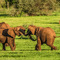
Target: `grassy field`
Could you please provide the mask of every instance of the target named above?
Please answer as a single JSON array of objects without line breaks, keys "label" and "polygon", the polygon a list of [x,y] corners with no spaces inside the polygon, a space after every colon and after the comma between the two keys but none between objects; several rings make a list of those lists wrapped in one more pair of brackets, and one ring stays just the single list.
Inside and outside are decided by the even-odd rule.
[{"label": "grassy field", "polygon": [[[2,60],[6,59],[4,60],[60,60],[60,38],[56,38],[54,44],[54,46],[57,46],[58,50],[54,50],[52,51],[50,50],[51,48],[45,44],[44,44],[41,46],[42,50],[43,51],[37,51],[35,50],[35,46],[37,42],[38,41],[32,41],[31,38],[30,40],[28,36],[25,37],[24,35],[22,40],[21,35],[20,37],[16,36],[15,40],[16,46],[16,50],[15,51],[11,51],[9,45],[7,48],[6,46],[6,51],[2,51],[2,45],[0,42],[0,59]],[[55,30],[53,31],[55,31],[57,36],[60,36],[60,23],[59,25],[60,16],[36,16],[34,17],[0,17],[0,24],[2,22],[6,22],[7,23],[12,27],[14,27],[24,25],[32,25],[32,24],[37,26],[46,27],[51,27],[51,28]]]}]

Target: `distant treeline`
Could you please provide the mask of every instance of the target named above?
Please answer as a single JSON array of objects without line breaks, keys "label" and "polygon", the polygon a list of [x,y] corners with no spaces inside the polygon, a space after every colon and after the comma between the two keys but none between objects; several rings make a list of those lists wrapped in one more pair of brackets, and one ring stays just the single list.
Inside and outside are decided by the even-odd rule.
[{"label": "distant treeline", "polygon": [[22,16],[20,15],[29,16],[33,16],[46,15],[51,15],[52,13],[53,12],[57,10],[60,6],[60,0],[0,0],[0,13],[6,13],[12,16]]}]

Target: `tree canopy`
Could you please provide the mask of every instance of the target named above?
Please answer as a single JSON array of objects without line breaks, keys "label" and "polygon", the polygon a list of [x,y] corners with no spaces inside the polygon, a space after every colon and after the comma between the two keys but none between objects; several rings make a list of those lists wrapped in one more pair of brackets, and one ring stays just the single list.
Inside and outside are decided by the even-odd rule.
[{"label": "tree canopy", "polygon": [[[58,5],[59,7],[60,4],[60,0],[0,0],[0,8],[4,8],[9,9],[9,11],[10,15],[15,16],[20,15],[21,16],[23,14],[31,16],[35,16],[38,15],[36,16],[43,15],[51,15],[53,11],[56,11]],[[14,11],[13,13],[11,12]]]}]

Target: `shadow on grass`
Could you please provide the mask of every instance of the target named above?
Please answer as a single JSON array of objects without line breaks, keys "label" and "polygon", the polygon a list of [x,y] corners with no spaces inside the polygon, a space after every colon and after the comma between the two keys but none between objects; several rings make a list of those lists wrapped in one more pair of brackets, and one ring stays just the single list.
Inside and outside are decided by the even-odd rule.
[{"label": "shadow on grass", "polygon": [[60,52],[56,53],[59,55],[60,55]]},{"label": "shadow on grass", "polygon": [[16,38],[14,39],[19,39],[28,40],[29,39],[33,41],[36,41],[38,39],[32,39],[28,38],[24,37],[26,38],[22,37],[24,38]]},{"label": "shadow on grass", "polygon": [[[32,49],[33,50],[29,49],[31,50],[27,49],[28,50],[19,49],[21,50],[13,50],[15,51],[8,50],[2,51],[4,50],[0,50],[0,52],[7,52],[11,54],[17,54],[18,52],[16,51],[19,51],[19,53],[23,53],[23,51],[37,51],[38,52],[40,50],[36,50]],[[57,51],[57,50],[45,49],[41,49],[41,51]],[[59,54],[60,54],[60,52],[56,53]],[[58,48],[58,50],[59,50],[59,49]]]},{"label": "shadow on grass", "polygon": [[46,22],[43,24],[59,24],[59,22]]},{"label": "shadow on grass", "polygon": [[12,54],[10,55],[1,55],[0,57],[28,57],[24,55],[18,55],[14,54],[16,55]]},{"label": "shadow on grass", "polygon": [[9,16],[9,14],[0,14],[0,17],[5,17]]},{"label": "shadow on grass", "polygon": [[[53,51],[54,50],[48,49],[41,49],[41,51],[51,51],[49,50]],[[39,51],[37,50],[18,50],[21,51]]]},{"label": "shadow on grass", "polygon": [[17,39],[30,39],[28,38],[23,38],[25,37],[21,38],[22,37],[18,38],[14,38]]},{"label": "shadow on grass", "polygon": [[59,24],[59,22],[51,22],[48,24]]}]

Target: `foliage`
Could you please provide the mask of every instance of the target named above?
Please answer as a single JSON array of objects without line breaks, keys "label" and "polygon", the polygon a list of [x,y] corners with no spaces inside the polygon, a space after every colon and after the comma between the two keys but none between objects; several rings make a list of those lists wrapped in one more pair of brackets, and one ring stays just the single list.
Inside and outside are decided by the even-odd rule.
[{"label": "foliage", "polygon": [[[29,16],[27,15],[32,16],[46,15],[52,15],[52,11],[53,12],[57,10],[57,8],[60,8],[57,6],[60,6],[60,0],[1,0],[0,5],[1,3],[0,7],[10,9],[9,11],[11,11],[9,12],[8,13],[9,15],[14,16],[19,16],[24,15],[22,16]],[[9,14],[11,13],[10,12],[12,12],[13,8],[14,10],[15,8],[14,13]],[[14,7],[11,9],[11,8],[13,5]],[[15,10],[16,10],[17,11],[15,11]],[[23,13],[24,13],[25,14],[23,14]]]},{"label": "foliage", "polygon": [[0,0],[0,8],[4,7],[5,5],[5,0]]}]

